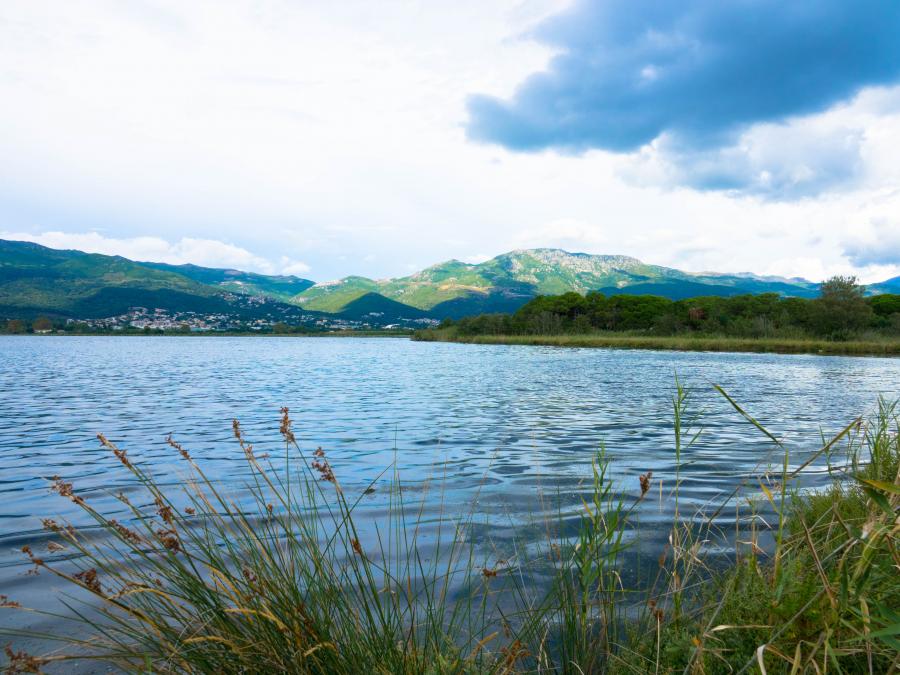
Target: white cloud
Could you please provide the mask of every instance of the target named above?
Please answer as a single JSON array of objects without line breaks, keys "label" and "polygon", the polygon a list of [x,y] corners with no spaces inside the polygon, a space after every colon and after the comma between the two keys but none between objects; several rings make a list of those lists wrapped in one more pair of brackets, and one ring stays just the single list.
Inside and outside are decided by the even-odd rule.
[{"label": "white cloud", "polygon": [[301,261],[295,261],[282,256],[280,273],[286,275],[302,276],[308,273],[311,269],[309,265]]},{"label": "white cloud", "polygon": [[874,218],[864,225],[855,229],[846,238],[844,244],[844,252],[848,260],[855,265],[863,267],[868,266],[888,266],[895,269],[900,267],[900,214],[890,217],[880,217]]},{"label": "white cloud", "polygon": [[619,170],[624,179],[639,185],[688,186],[702,190],[723,190],[735,195],[755,195],[767,199],[791,201],[834,191],[853,190],[865,182],[883,184],[897,175],[896,168],[883,166],[873,171],[883,152],[884,140],[880,135],[900,132],[900,110],[895,103],[900,97],[900,87],[865,90],[851,102],[838,105],[823,113],[789,119],[780,123],[756,124],[741,134],[731,144],[705,149],[684,146],[671,136],[663,135],[634,154],[623,157]]},{"label": "white cloud", "polygon": [[765,275],[781,277],[798,277],[810,280],[822,280],[835,275],[844,275],[852,273],[852,266],[846,264],[826,265],[821,259],[810,257],[799,256],[797,257],[782,257],[768,263],[759,273]]},{"label": "white cloud", "polygon": [[604,247],[614,245],[606,235],[601,227],[575,218],[559,218],[532,228],[527,228],[518,233],[514,239],[516,248],[537,248],[542,247],[561,248],[576,252],[605,252]]},{"label": "white cloud", "polygon": [[[632,255],[652,263],[702,270],[763,272],[783,259],[781,273],[793,276],[847,268],[864,276],[881,272],[845,257],[848,232],[883,214],[900,213],[900,196],[889,193],[900,183],[900,88],[867,90],[846,106],[783,128],[755,129],[733,155],[697,159],[694,180],[726,168],[758,176],[757,193],[730,194],[673,187],[665,156],[637,168],[628,159],[594,151],[579,157],[545,153],[521,155],[465,142],[466,96],[477,91],[507,98],[521,79],[545,66],[552,54],[522,34],[568,0],[462,0],[450,4],[401,0],[259,4],[243,0],[180,2],[127,3],[54,3],[47,0],[7,0],[0,7],[0,230],[58,245],[152,259],[307,275],[310,266],[319,280],[360,273],[375,277],[398,276],[439,261],[536,246]],[[798,189],[814,183],[798,150],[829,153],[836,162],[853,161],[852,182],[803,199],[766,200],[764,173],[793,176]],[[627,170],[646,172],[622,179]]]},{"label": "white cloud", "polygon": [[791,118],[780,123],[756,124],[738,136],[732,144],[707,150],[685,149],[669,136],[664,135],[639,151],[622,159],[619,171],[625,179],[640,185],[689,186],[699,189],[725,190],[735,195],[757,195],[763,198],[789,201],[833,191],[850,191],[864,185],[869,188],[895,184],[900,175],[894,156],[896,144],[900,139],[900,86],[865,89],[851,101],[839,104],[822,113]]},{"label": "white cloud", "polygon": [[[50,231],[40,233],[12,232],[0,231],[0,239],[27,241],[57,249],[75,249],[91,253],[122,256],[136,261],[163,262],[173,264],[191,263],[205,267],[233,268],[270,274],[277,271],[271,262],[235,245],[215,240],[184,237],[176,242],[170,242],[158,237],[110,238],[95,232],[73,233]],[[309,271],[309,267],[303,263],[283,258],[281,271],[286,274]]]}]

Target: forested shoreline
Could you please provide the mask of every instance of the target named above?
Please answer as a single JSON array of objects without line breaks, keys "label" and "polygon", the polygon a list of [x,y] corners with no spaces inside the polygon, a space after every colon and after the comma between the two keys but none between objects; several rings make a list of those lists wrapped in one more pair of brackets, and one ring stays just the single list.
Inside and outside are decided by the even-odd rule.
[{"label": "forested shoreline", "polygon": [[[900,295],[884,294],[866,297],[864,288],[852,277],[835,277],[822,284],[821,295],[814,299],[781,296],[775,293],[751,294],[726,297],[698,297],[680,300],[650,295],[605,295],[599,292],[590,292],[585,295],[571,292],[553,296],[538,296],[511,314],[486,314],[455,320],[445,320],[435,332],[450,337],[584,335],[601,332],[654,336],[717,336],[734,338],[842,341],[900,339]],[[419,338],[427,337],[428,331],[419,331]]]}]

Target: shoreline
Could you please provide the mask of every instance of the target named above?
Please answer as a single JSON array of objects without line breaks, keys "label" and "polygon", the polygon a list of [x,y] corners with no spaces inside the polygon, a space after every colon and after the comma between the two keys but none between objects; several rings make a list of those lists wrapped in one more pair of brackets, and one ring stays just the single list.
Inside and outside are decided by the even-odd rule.
[{"label": "shoreline", "polygon": [[489,345],[546,346],[566,348],[583,348],[696,352],[799,354],[818,355],[874,357],[900,357],[900,341],[867,341],[859,340],[841,341],[763,338],[651,336],[587,334],[529,335],[484,335],[460,336],[438,331],[399,332],[387,331],[350,331],[294,333],[217,332],[170,333],[110,332],[0,334],[3,337],[20,337],[63,338],[69,337],[186,338],[211,337],[273,338],[379,338],[408,339],[414,342],[435,342]]},{"label": "shoreline", "polygon": [[69,332],[38,334],[40,333],[0,333],[0,337],[30,337],[53,338],[78,337],[223,337],[288,338],[359,337],[411,338],[412,332],[376,331],[354,331],[278,333],[211,331],[183,332],[149,332],[99,331],[97,332]]},{"label": "shoreline", "polygon": [[437,331],[430,332],[420,331],[411,336],[412,341],[433,342],[450,342],[468,344],[539,346],[678,351],[793,354],[892,357],[900,356],[900,341],[839,341],[759,338],[649,336],[587,334],[579,335],[486,335],[460,336]]}]

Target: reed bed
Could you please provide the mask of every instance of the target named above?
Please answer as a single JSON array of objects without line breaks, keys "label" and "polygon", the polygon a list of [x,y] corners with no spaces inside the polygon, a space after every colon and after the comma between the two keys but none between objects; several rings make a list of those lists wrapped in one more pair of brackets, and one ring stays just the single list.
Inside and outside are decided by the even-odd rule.
[{"label": "reed bed", "polygon": [[770,338],[738,338],[734,337],[693,335],[683,336],[657,336],[604,333],[536,335],[460,335],[453,328],[420,330],[413,335],[413,339],[419,341],[439,341],[478,344],[507,345],[534,345],[574,347],[691,351],[781,353],[872,356],[900,356],[900,340],[893,339],[873,340],[850,340],[844,341],[816,339]]},{"label": "reed bed", "polygon": [[[670,494],[675,508],[667,543],[648,582],[630,588],[624,568],[635,537],[628,537],[642,502],[653,497],[653,473],[636,476],[632,485],[613,485],[604,453],[594,459],[590,488],[573,535],[562,522],[547,522],[544,544],[528,553],[523,545],[514,559],[485,562],[470,536],[477,511],[442,519],[438,535],[425,543],[421,532],[427,493],[412,501],[393,470],[388,511],[382,520],[359,522],[354,515],[362,494],[348,494],[324,450],[301,451],[286,408],[280,422],[284,456],[276,463],[258,454],[235,421],[234,440],[247,462],[252,499],[238,506],[175,439],[168,442],[184,461],[190,478],[182,487],[164,490],[149,468],[104,437],[98,438],[143,491],[142,498],[119,496],[132,518],[116,520],[97,511],[72,483],[56,478],[53,489],[82,508],[95,525],[91,532],[49,519],[43,525],[56,535],[49,551],[67,553],[51,562],[27,546],[23,550],[36,573],[54,575],[76,592],[60,599],[60,612],[42,614],[57,623],[52,633],[2,628],[7,639],[46,641],[49,652],[32,656],[10,643],[5,649],[7,672],[67,671],[78,662],[103,662],[128,672],[229,673],[600,673],[896,673],[900,667],[900,423],[894,406],[882,402],[872,418],[852,420],[803,465],[792,469],[789,449],[721,390],[734,412],[767,436],[782,468],[750,476],[726,503],[762,494],[764,508],[746,507],[732,538],[679,507],[680,470]],[[689,392],[679,385],[673,397],[673,451],[678,465],[699,432],[688,421]],[[833,477],[829,489],[809,494],[798,489],[798,477],[814,460],[828,461]],[[731,548],[726,564],[710,562],[711,549]],[[1,612],[29,611],[4,596]]]}]

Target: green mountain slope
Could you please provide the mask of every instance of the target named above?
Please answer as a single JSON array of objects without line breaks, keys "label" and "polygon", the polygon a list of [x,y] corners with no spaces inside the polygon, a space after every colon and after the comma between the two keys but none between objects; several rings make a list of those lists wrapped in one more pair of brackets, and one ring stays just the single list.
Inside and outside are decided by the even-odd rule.
[{"label": "green mountain slope", "polygon": [[422,310],[397,302],[377,293],[368,292],[346,304],[338,316],[351,320],[376,321],[380,323],[393,323],[412,320],[430,318],[430,314]]},{"label": "green mountain slope", "polygon": [[266,275],[231,269],[207,268],[191,264],[175,265],[151,262],[140,262],[141,265],[155,269],[176,273],[207,285],[215,286],[234,293],[263,296],[288,301],[294,296],[314,285],[313,281],[290,275]]},{"label": "green mountain slope", "polygon": [[[250,293],[234,294],[218,283],[211,285],[197,280],[207,278],[215,282],[222,277],[223,270],[212,270],[191,266],[189,271],[194,278],[184,275],[180,266],[156,265],[133,262],[122,257],[52,249],[32,243],[0,240],[0,318],[32,318],[43,315],[80,319],[98,319],[124,314],[132,307],[157,308],[173,313],[222,314],[243,319],[297,317],[304,311],[294,305],[282,302],[270,296],[262,298]],[[260,285],[278,283],[263,275],[246,275]]]},{"label": "green mountain slope", "polygon": [[340,312],[351,302],[370,292],[379,292],[378,282],[362,277],[352,276],[333,282],[328,282],[317,284],[294,297],[293,301],[300,303],[306,309],[327,312]]},{"label": "green mountain slope", "polygon": [[219,293],[214,289],[178,274],[149,268],[121,257],[82,253],[78,251],[60,251],[25,242],[0,241],[0,306],[25,310],[50,312],[66,316],[77,316],[83,309],[85,303],[102,291],[118,289],[119,297],[125,297],[129,291],[170,291],[207,300]]},{"label": "green mountain slope", "polygon": [[900,276],[898,276],[879,283],[868,286],[868,291],[872,293],[879,294],[887,293],[894,294],[900,294]]},{"label": "green mountain slope", "polygon": [[[177,311],[222,312],[238,308],[242,315],[275,311],[285,316],[304,312],[336,314],[342,319],[373,321],[381,315],[381,323],[513,311],[535,296],[599,290],[607,294],[654,294],[676,299],[699,296],[773,292],[786,296],[815,297],[819,286],[809,281],[742,274],[691,273],[644,263],[632,257],[564,252],[558,249],[514,250],[477,265],[451,260],[402,278],[375,280],[357,276],[319,284],[294,276],[270,276],[240,271],[158,263],[138,263],[120,257],[50,249],[36,244],[0,240],[0,316],[31,316],[42,312],[78,318],[113,316],[132,306],[158,307]],[[869,293],[900,292],[900,277],[869,286]]]},{"label": "green mountain slope", "polygon": [[348,277],[339,281],[315,285],[293,298],[304,307],[326,311],[339,311],[348,303],[366,293],[376,292],[388,298],[429,312],[439,318],[456,317],[485,312],[513,311],[536,295],[549,295],[572,291],[582,293],[602,289],[606,293],[650,293],[679,298],[695,295],[732,295],[742,293],[776,292],[785,295],[811,297],[817,293],[817,286],[811,282],[760,277],[749,275],[691,274],[670,268],[646,264],[632,257],[571,253],[557,249],[533,249],[509,252],[479,264],[469,264],[453,260],[433,266],[407,277],[377,281],[360,277]]},{"label": "green mountain slope", "polygon": [[79,318],[102,318],[124,314],[134,307],[159,308],[175,313],[180,312],[194,312],[200,314],[244,314],[238,306],[223,295],[200,296],[196,294],[168,288],[159,288],[155,289],[132,287],[113,286],[103,288],[89,296],[78,300],[65,314]]}]

